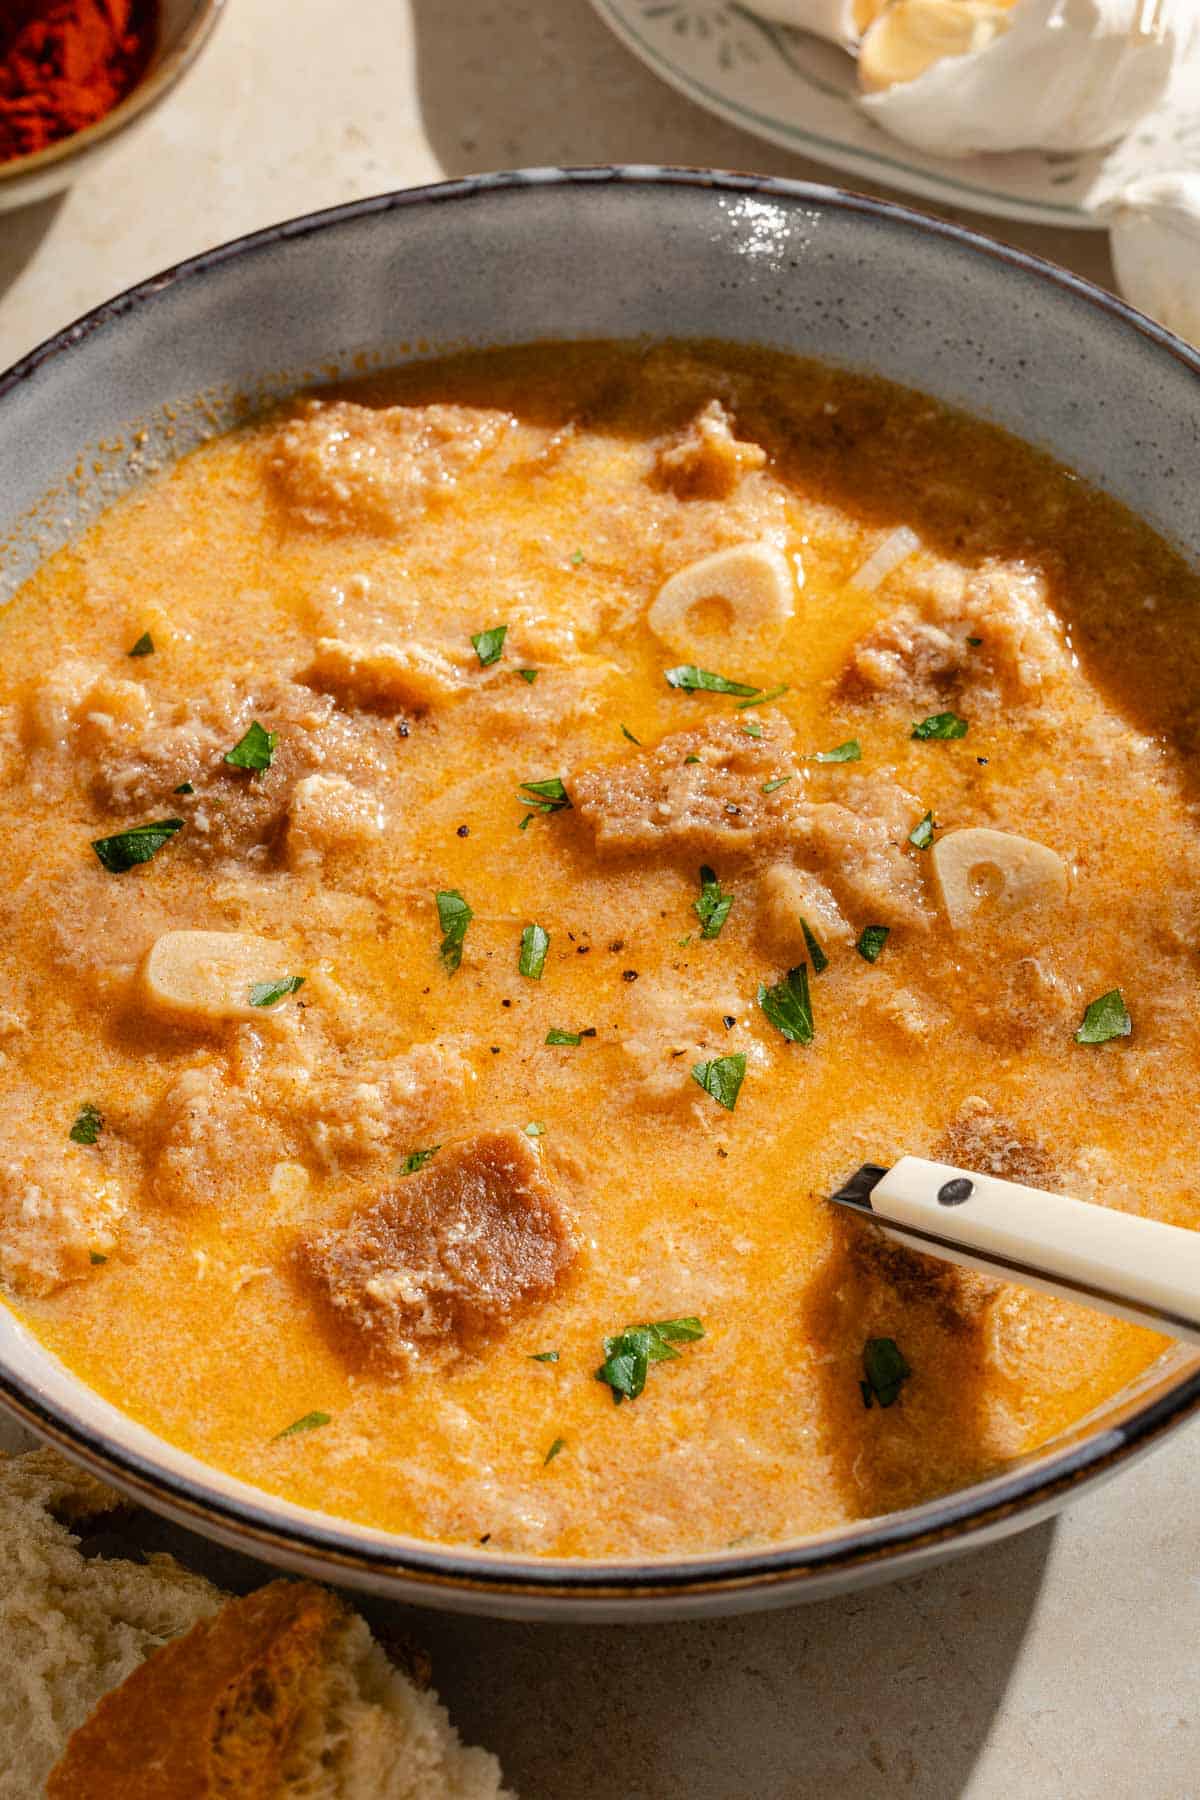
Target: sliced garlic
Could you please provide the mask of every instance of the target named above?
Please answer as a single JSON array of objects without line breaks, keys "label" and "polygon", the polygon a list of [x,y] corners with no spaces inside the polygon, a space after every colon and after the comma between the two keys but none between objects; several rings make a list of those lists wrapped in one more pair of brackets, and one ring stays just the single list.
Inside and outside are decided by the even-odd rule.
[{"label": "sliced garlic", "polygon": [[693,562],[671,576],[659,591],[646,616],[651,629],[671,649],[685,653],[703,653],[714,646],[747,648],[773,640],[794,613],[795,578],[784,552],[769,540],[757,540],[734,545]]},{"label": "sliced garlic", "polygon": [[1148,0],[1017,0],[1006,7],[1000,0],[896,0],[864,34],[859,62],[864,108],[875,121],[897,137],[932,154],[952,156],[1035,147],[1064,151],[1100,148],[1123,135],[1164,97],[1177,58],[1188,47],[1196,29],[1191,0],[1160,0],[1161,28],[1150,30]]},{"label": "sliced garlic", "polygon": [[890,0],[754,0],[748,9],[763,17],[817,35],[845,47],[855,46],[863,33],[884,10]]},{"label": "sliced garlic", "polygon": [[1112,255],[1120,290],[1131,303],[1188,341],[1200,347],[1200,172],[1148,176],[1127,185],[1104,210],[1110,225]]},{"label": "sliced garlic", "polygon": [[965,927],[984,909],[990,914],[1018,911],[1036,904],[1059,904],[1067,894],[1067,869],[1060,855],[1035,840],[989,828],[965,828],[946,832],[932,847],[931,858],[936,885],[949,922],[956,931]]},{"label": "sliced garlic", "polygon": [[142,968],[141,984],[144,998],[156,1009],[179,1018],[211,1022],[264,1018],[264,1009],[253,1006],[249,995],[253,985],[282,978],[286,959],[277,943],[245,933],[202,930],[176,930],[159,935],[148,953]]}]

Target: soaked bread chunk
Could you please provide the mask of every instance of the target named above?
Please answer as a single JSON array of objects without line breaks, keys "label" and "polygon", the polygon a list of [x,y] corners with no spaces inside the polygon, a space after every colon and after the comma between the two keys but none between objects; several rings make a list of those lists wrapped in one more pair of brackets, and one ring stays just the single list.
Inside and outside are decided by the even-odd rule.
[{"label": "soaked bread chunk", "polygon": [[519,1312],[556,1292],[576,1254],[573,1232],[559,1194],[544,1173],[539,1152],[525,1133],[515,1129],[487,1132],[437,1153],[432,1162],[353,1217],[345,1227],[320,1234],[301,1247],[301,1262],[331,1306],[342,1338],[370,1363],[400,1372],[422,1357],[444,1359],[475,1347],[504,1328]]}]

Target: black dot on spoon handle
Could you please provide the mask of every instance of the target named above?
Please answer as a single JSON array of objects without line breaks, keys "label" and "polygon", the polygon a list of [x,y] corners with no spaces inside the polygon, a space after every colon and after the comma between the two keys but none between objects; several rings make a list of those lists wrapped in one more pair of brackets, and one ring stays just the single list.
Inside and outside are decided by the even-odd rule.
[{"label": "black dot on spoon handle", "polygon": [[967,1201],[974,1192],[974,1183],[966,1177],[957,1177],[949,1180],[940,1187],[937,1194],[938,1204],[945,1206],[957,1206]]}]

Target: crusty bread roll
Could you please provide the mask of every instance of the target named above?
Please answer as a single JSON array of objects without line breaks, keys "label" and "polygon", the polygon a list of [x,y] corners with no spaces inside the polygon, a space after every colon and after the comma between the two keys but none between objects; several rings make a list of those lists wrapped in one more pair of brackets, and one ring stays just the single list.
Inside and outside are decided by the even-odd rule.
[{"label": "crusty bread roll", "polygon": [[81,1555],[72,1529],[121,1505],[118,1496],[46,1449],[0,1460],[0,1654],[7,1677],[0,1687],[0,1791],[7,1800],[315,1800],[503,1800],[498,1765],[487,1752],[463,1748],[435,1694],[421,1691],[390,1662],[361,1619],[338,1597],[306,1582],[278,1581],[235,1601],[161,1554],[143,1563]]}]

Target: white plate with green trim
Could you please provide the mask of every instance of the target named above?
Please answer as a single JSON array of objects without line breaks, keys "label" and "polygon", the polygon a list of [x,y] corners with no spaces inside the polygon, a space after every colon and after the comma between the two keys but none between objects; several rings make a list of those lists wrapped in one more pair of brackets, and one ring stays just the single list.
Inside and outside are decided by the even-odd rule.
[{"label": "white plate with green trim", "polygon": [[954,159],[932,157],[889,137],[858,108],[854,59],[819,38],[760,19],[732,0],[591,0],[600,17],[647,66],[693,101],[761,138],[856,175],[950,205],[965,206],[1004,217],[1076,228],[1095,228],[1095,210],[1127,182],[1145,174],[1200,169],[1200,39],[1176,74],[1166,102],[1116,145],[1104,151],[1072,154],[1035,151]]}]

